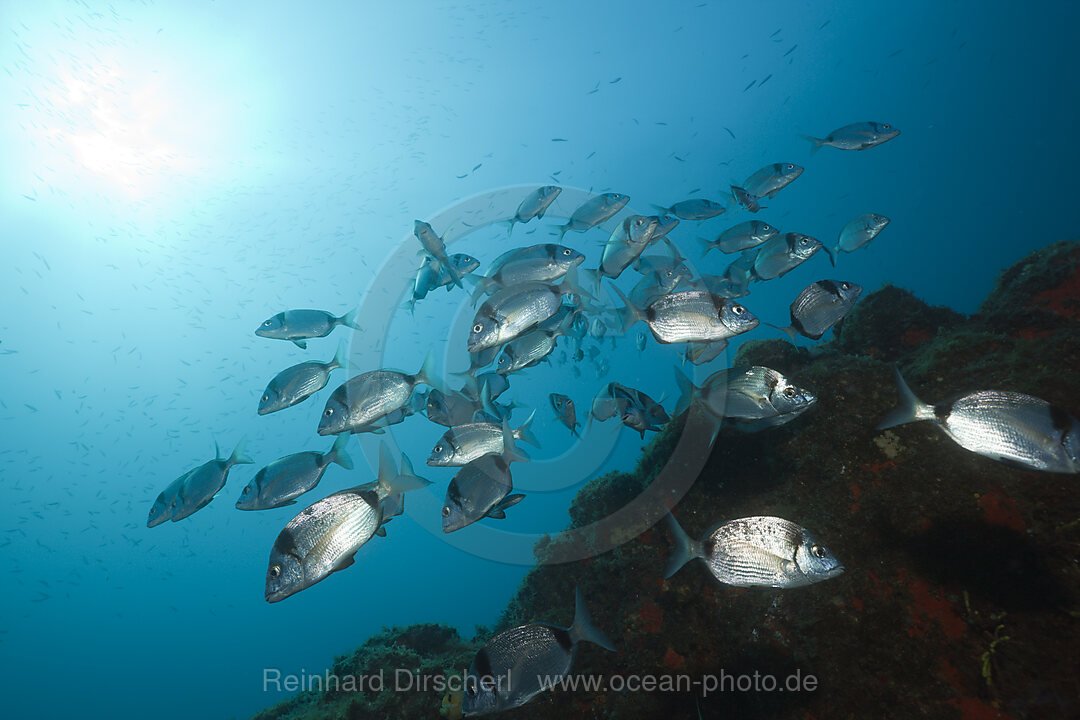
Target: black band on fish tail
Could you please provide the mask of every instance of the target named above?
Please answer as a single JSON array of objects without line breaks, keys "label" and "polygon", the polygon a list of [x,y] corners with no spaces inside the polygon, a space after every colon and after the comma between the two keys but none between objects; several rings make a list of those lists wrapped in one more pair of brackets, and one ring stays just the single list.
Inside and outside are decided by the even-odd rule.
[{"label": "black band on fish tail", "polygon": [[560,628],[552,628],[552,632],[554,637],[562,649],[568,653],[571,653],[573,649],[573,643],[568,630]]},{"label": "black band on fish tail", "polygon": [[1051,405],[1048,407],[1053,428],[1064,433],[1068,431],[1072,424],[1072,418],[1065,410],[1055,405]]},{"label": "black band on fish tail", "polygon": [[950,400],[934,406],[933,407],[936,419],[940,422],[945,423],[951,415],[952,410],[953,408],[954,400]]},{"label": "black band on fish tail", "polygon": [[472,667],[477,678],[490,677],[494,676],[489,656],[485,648],[481,648],[477,653],[473,661]]},{"label": "black band on fish tail", "polygon": [[[805,336],[809,336],[809,333],[805,329],[803,325],[799,319],[793,314],[791,316],[791,325],[794,330],[800,334]],[[821,337],[820,335],[817,337]]]}]

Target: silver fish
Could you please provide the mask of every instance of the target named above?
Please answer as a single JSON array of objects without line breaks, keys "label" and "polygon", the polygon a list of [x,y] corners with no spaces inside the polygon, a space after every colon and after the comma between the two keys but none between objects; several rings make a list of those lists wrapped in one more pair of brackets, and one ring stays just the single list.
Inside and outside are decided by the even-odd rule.
[{"label": "silver fish", "polygon": [[571,672],[579,642],[588,641],[614,653],[616,649],[605,634],[593,625],[580,590],[575,588],[575,613],[573,622],[569,628],[537,623],[508,629],[491,638],[476,654],[465,677],[462,713],[465,717],[481,716],[521,706],[551,687],[542,683],[556,683]]},{"label": "silver fish", "polygon": [[430,224],[419,220],[414,220],[414,234],[420,242],[423,248],[427,253],[438,261],[441,271],[445,270],[449,275],[453,285],[461,287],[461,276],[448,257],[443,239],[439,237]]},{"label": "silver fish", "polygon": [[335,356],[330,362],[324,363],[313,361],[297,364],[276,375],[268,384],[260,398],[258,414],[263,415],[278,411],[298,404],[320,390],[326,385],[333,370],[345,367],[346,359],[345,345],[341,343]]},{"label": "silver fish", "polygon": [[665,577],[669,578],[691,559],[702,558],[713,575],[722,583],[739,587],[760,586],[778,588],[790,588],[804,586],[836,577],[844,571],[844,567],[831,552],[809,531],[789,521],[777,517],[759,516],[736,519],[718,525],[709,530],[701,541],[692,540],[669,512],[666,519],[676,547],[665,571]]},{"label": "silver fish", "polygon": [[688,343],[685,356],[688,361],[695,365],[701,365],[706,364],[714,360],[727,348],[728,343],[727,339],[709,343]]},{"label": "silver fish", "polygon": [[559,227],[559,236],[560,240],[568,231],[585,232],[591,228],[601,224],[612,217],[625,207],[629,200],[628,196],[617,193],[606,193],[596,196],[583,203],[571,216],[567,223]]},{"label": "silver fish", "polygon": [[680,201],[669,207],[653,205],[659,210],[685,220],[695,220],[699,221],[708,219],[718,216],[727,210],[726,205],[702,198]]},{"label": "silver fish", "polygon": [[173,510],[170,519],[174,522],[184,519],[209,504],[226,483],[229,470],[234,466],[240,464],[249,464],[254,461],[244,452],[244,440],[240,440],[230,457],[226,459],[221,458],[219,452],[214,460],[209,461],[191,471],[184,476],[184,480],[177,493]]},{"label": "silver fish", "polygon": [[736,299],[750,295],[749,289],[750,275],[749,270],[743,271],[739,266],[740,259],[731,264],[722,276],[703,274],[691,284],[697,288],[702,289],[726,299]]},{"label": "silver fish", "polygon": [[527,223],[534,218],[540,219],[562,191],[560,187],[548,185],[540,187],[530,193],[521,201],[514,215],[509,221],[508,237],[512,232],[515,223]]},{"label": "silver fish", "polygon": [[529,428],[533,419],[532,414],[522,425],[508,434],[509,425],[486,422],[476,422],[455,426],[446,431],[434,447],[427,461],[428,466],[439,467],[462,467],[486,455],[502,455],[510,461],[525,461],[529,458],[516,448],[514,440],[521,440],[539,448],[539,442]]},{"label": "silver fish", "polygon": [[[410,299],[403,303],[402,308],[414,311],[416,302],[425,298],[431,290],[441,287],[446,287],[448,291],[452,288],[454,278],[450,273],[436,258],[425,255],[423,262],[416,275]],[[479,267],[480,261],[468,254],[458,253],[448,256],[450,265],[453,266],[459,277],[463,277],[471,273]]]},{"label": "silver fish", "polygon": [[558,337],[564,335],[574,318],[567,317],[552,329],[549,322],[542,323],[534,328],[504,345],[496,366],[496,374],[505,375],[539,364],[543,361],[554,351]]},{"label": "silver fish", "polygon": [[754,173],[744,182],[743,187],[747,193],[758,198],[773,198],[782,189],[799,177],[803,173],[804,167],[791,163],[773,163],[762,168]]},{"label": "silver fish", "polygon": [[481,408],[479,401],[454,393],[444,393],[437,389],[432,389],[427,395],[425,406],[428,419],[438,424],[450,427],[470,422],[475,412]]},{"label": "silver fish", "polygon": [[495,519],[505,519],[505,510],[521,501],[525,495],[511,493],[513,485],[508,463],[502,455],[487,455],[471,462],[460,469],[448,486],[442,511],[442,528],[444,533],[454,532],[487,517]]},{"label": "silver fish", "polygon": [[753,213],[760,211],[764,207],[759,204],[759,198],[749,192],[744,188],[732,185],[730,188],[732,195],[736,204],[741,206]]},{"label": "silver fish", "polygon": [[755,250],[746,251],[754,256],[751,274],[754,279],[761,281],[783,276],[808,259],[822,247],[821,242],[814,238],[798,233],[790,232],[775,237]]},{"label": "silver fish", "polygon": [[646,430],[659,431],[659,426],[669,421],[669,417],[662,407],[650,397],[639,390],[616,383],[608,383],[594,398],[590,413],[595,420],[602,421],[618,416],[623,424],[639,432],[643,438]]},{"label": "silver fish", "polygon": [[273,339],[289,340],[302,349],[307,349],[306,339],[325,337],[339,324],[358,330],[362,329],[356,323],[356,309],[337,318],[330,313],[320,310],[301,309],[281,312],[263,322],[261,326],[254,331],[257,336]]},{"label": "silver fish", "polygon": [[634,215],[625,219],[621,225],[611,235],[605,244],[599,267],[595,272],[598,289],[603,277],[618,278],[625,269],[635,262],[653,240],[658,224],[658,218]]},{"label": "silver fish", "polygon": [[836,129],[823,139],[810,136],[802,136],[812,143],[811,155],[824,146],[829,146],[843,150],[854,150],[859,151],[874,147],[900,135],[900,130],[887,123],[869,121],[852,124]]},{"label": "silver fish", "polygon": [[674,375],[681,394],[675,409],[676,416],[686,410],[692,402],[697,401],[707,414],[716,420],[746,432],[754,432],[788,423],[813,406],[818,398],[814,393],[791,383],[786,377],[773,369],[761,366],[722,369],[709,376],[701,387],[697,387],[677,368]]},{"label": "silver fish", "polygon": [[316,486],[331,463],[335,463],[350,471],[354,464],[345,449],[349,438],[348,434],[339,435],[328,453],[310,451],[291,454],[275,461],[260,470],[244,488],[235,506],[241,510],[266,510],[294,504],[297,497],[311,490]]},{"label": "silver fish", "polygon": [[188,477],[201,468],[195,468],[182,475],[175,480],[163,491],[159,494],[151,508],[148,516],[147,527],[151,528],[170,520],[174,511],[179,493],[184,483]]},{"label": "silver fish", "polygon": [[384,369],[367,372],[352,378],[334,390],[327,402],[318,426],[318,435],[335,435],[369,425],[403,407],[408,403],[416,386],[420,384],[433,385],[435,376],[434,357],[429,353],[422,367],[415,375]]},{"label": "silver fish", "polygon": [[729,338],[748,331],[758,326],[758,319],[742,305],[705,291],[692,290],[676,292],[662,296],[643,308],[634,305],[618,288],[614,287],[616,293],[625,305],[617,311],[622,319],[624,335],[638,320],[646,322],[658,343],[711,342]]},{"label": "silver fish", "polygon": [[860,296],[862,291],[861,286],[847,281],[831,280],[822,280],[807,286],[792,302],[789,308],[791,323],[788,327],[772,326],[786,333],[793,342],[799,334],[816,341],[846,316]]},{"label": "silver fish", "polygon": [[576,408],[573,399],[566,395],[555,393],[550,393],[549,399],[558,419],[570,430],[573,436],[580,437],[576,428],[580,425],[576,417]]},{"label": "silver fish", "polygon": [[890,223],[890,219],[884,216],[872,213],[866,213],[855,218],[847,223],[840,231],[836,245],[834,249],[825,248],[831,262],[834,267],[840,251],[850,253],[869,243]]},{"label": "silver fish", "polygon": [[402,471],[400,475],[384,443],[380,449],[380,465],[377,481],[335,493],[313,504],[294,517],[279,534],[271,551],[265,585],[265,599],[271,603],[278,602],[319,582],[335,572],[351,566],[357,551],[374,535],[385,536],[384,524],[404,511],[404,492],[429,485],[429,481],[415,475],[407,458],[402,455]]},{"label": "silver fish", "polygon": [[771,240],[779,234],[779,230],[769,224],[759,220],[751,220],[736,225],[724,231],[713,241],[704,241],[703,258],[713,247],[724,253],[731,254],[759,246]]},{"label": "silver fish", "polygon": [[919,400],[909,388],[898,370],[894,367],[899,397],[898,406],[877,427],[881,430],[913,422],[928,420],[934,423],[955,442],[967,450],[1021,469],[1070,474],[1080,473],[1080,423],[1066,411],[1039,398],[1014,392],[992,391],[975,392],[938,405],[928,405]]},{"label": "silver fish", "polygon": [[505,288],[497,292],[481,305],[476,312],[468,341],[468,352],[475,353],[507,343],[538,324],[550,318],[561,309],[563,296],[572,294],[580,297],[585,294],[577,285],[573,273],[569,273],[560,285],[531,282]]},{"label": "silver fish", "polygon": [[566,275],[571,269],[580,265],[585,258],[583,254],[566,246],[549,243],[513,249],[498,257],[489,268],[487,276],[472,275],[472,279],[477,285],[472,297],[474,304],[484,294],[490,294],[502,288],[529,282],[553,283]]},{"label": "silver fish", "polygon": [[353,427],[348,431],[352,434],[368,433],[377,434],[383,434],[386,428],[403,422],[406,418],[418,413],[425,411],[427,399],[425,393],[414,392],[405,405],[367,424]]}]

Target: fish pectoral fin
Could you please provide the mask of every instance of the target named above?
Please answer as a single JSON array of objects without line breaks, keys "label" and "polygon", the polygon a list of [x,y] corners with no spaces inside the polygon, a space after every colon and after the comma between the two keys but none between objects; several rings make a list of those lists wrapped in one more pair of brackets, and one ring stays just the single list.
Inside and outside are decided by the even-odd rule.
[{"label": "fish pectoral fin", "polygon": [[517,493],[507,496],[490,511],[486,516],[494,519],[506,519],[505,510],[520,502],[525,497],[524,494]]},{"label": "fish pectoral fin", "polygon": [[381,526],[375,530],[374,534],[380,537],[386,537],[386,531],[384,526]]},{"label": "fish pectoral fin", "polygon": [[293,340],[292,342],[300,348],[302,349],[306,349],[307,348],[307,344],[305,340]]}]

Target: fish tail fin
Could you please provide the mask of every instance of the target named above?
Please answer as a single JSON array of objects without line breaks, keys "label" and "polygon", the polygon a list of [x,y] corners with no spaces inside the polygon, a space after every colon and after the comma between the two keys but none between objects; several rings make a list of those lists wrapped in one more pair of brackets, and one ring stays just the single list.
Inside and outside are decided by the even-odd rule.
[{"label": "fish tail fin", "polygon": [[825,140],[811,136],[805,135],[800,136],[805,140],[811,143],[811,148],[810,153],[812,157],[825,144]]},{"label": "fish tail fin", "polygon": [[703,556],[703,550],[700,543],[690,538],[682,528],[672,514],[668,512],[665,521],[675,544],[675,548],[665,570],[665,579],[670,578],[687,563],[696,558]]},{"label": "fish tail fin", "polygon": [[402,452],[400,473],[394,481],[393,489],[397,492],[402,493],[429,486],[432,482],[415,474],[414,468],[408,457]]},{"label": "fish tail fin", "polygon": [[535,410],[530,415],[513,433],[514,437],[535,447],[542,448],[538,440],[529,428],[535,416]]},{"label": "fish tail fin", "polygon": [[674,367],[673,370],[680,396],[672,415],[679,415],[686,411],[692,403],[694,394],[697,389],[687,375],[681,371],[678,367]]},{"label": "fish tail fin", "polygon": [[408,310],[412,316],[415,314],[415,305],[417,301],[415,297],[411,297],[404,302],[400,304],[399,308],[403,310]]},{"label": "fish tail fin", "polygon": [[363,330],[356,322],[356,319],[360,308],[356,307],[339,318],[334,319],[336,323],[358,330]]},{"label": "fish tail fin", "polygon": [[415,384],[425,384],[441,390],[437,377],[435,358],[434,352],[429,350],[421,367],[415,376]]},{"label": "fish tail fin", "polygon": [[685,262],[686,257],[682,255],[677,246],[665,235],[662,240],[672,253],[672,261],[674,266],[677,266]]},{"label": "fish tail fin", "polygon": [[903,378],[898,368],[894,364],[893,369],[897,386],[898,396],[898,405],[878,424],[876,429],[881,430],[913,422],[935,418],[933,407],[922,402],[911,390]]},{"label": "fish tail fin", "polygon": [[479,399],[481,394],[478,382],[474,375],[467,373],[450,373],[453,375],[462,379],[463,383],[461,393],[473,399]]},{"label": "fish tail fin", "polygon": [[324,464],[332,462],[341,466],[347,470],[351,470],[355,467],[352,459],[345,449],[348,443],[350,437],[350,433],[342,433],[337,436],[331,449],[324,457]]},{"label": "fish tail fin", "polygon": [[670,207],[666,207],[658,205],[659,204],[650,203],[651,207],[657,210],[660,215],[673,214]]},{"label": "fish tail fin", "polygon": [[330,371],[341,368],[345,368],[347,363],[347,349],[345,341],[340,341],[334,357],[328,364],[328,368]]},{"label": "fish tail fin", "polygon": [[558,226],[558,240],[561,244],[566,233],[570,227],[570,223]]},{"label": "fish tail fin", "polygon": [[825,251],[828,255],[832,266],[835,267],[836,265],[837,256],[839,252],[839,244],[835,248],[831,248],[827,245],[823,244],[822,246]]},{"label": "fish tail fin", "polygon": [[582,641],[590,642],[612,652],[617,652],[616,648],[606,634],[593,624],[580,588],[575,587],[575,613],[573,622],[568,631],[571,641],[575,645]]},{"label": "fish tail fin", "polygon": [[773,324],[769,323],[763,323],[766,325],[773,328],[778,330],[786,334],[792,343],[796,340],[797,334],[796,330],[790,325],[785,327],[777,326]]},{"label": "fish tail fin", "polygon": [[644,312],[637,306],[617,287],[612,284],[612,288],[623,304],[623,307],[615,309],[622,324],[621,334],[626,334],[633,325],[637,322],[644,319]]},{"label": "fish tail fin", "polygon": [[507,237],[510,238],[512,237],[512,232],[517,220],[516,216],[511,218],[507,221],[508,225],[507,233]]},{"label": "fish tail fin", "polygon": [[717,247],[713,242],[704,237],[697,236],[696,239],[697,243],[701,249],[701,258],[705,258],[710,251]]},{"label": "fish tail fin", "polygon": [[242,438],[235,447],[227,462],[228,467],[240,464],[251,464],[255,461],[246,454],[246,438]]},{"label": "fish tail fin", "polygon": [[508,422],[504,419],[502,425],[503,448],[502,455],[507,464],[514,462],[529,462],[531,459],[528,454],[518,448],[515,442],[515,433],[510,427]]},{"label": "fish tail fin", "polygon": [[577,299],[575,306],[584,299],[595,300],[596,298],[587,291],[584,288],[579,281],[578,276],[578,270],[576,266],[567,272],[561,284],[564,293],[572,293]]},{"label": "fish tail fin", "polygon": [[475,305],[483,295],[489,292],[492,287],[497,284],[494,280],[486,276],[473,274],[469,276],[475,287],[471,295],[471,303]]}]

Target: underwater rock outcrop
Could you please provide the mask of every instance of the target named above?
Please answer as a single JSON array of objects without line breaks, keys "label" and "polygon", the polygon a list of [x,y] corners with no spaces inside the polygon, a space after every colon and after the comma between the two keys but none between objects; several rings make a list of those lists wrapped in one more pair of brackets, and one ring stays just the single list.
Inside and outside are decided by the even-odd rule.
[{"label": "underwater rock outcrop", "polygon": [[[780,515],[814,531],[847,566],[844,575],[820,584],[788,590],[725,587],[716,582],[701,563],[691,563],[665,581],[662,574],[673,543],[661,524],[613,550],[576,563],[538,566],[530,572],[493,631],[536,620],[570,624],[575,586],[582,587],[595,623],[610,635],[619,653],[582,645],[573,672],[600,679],[597,689],[545,694],[505,718],[742,718],[1059,718],[1080,716],[1077,549],[1080,545],[1080,490],[1077,477],[1017,470],[963,450],[928,422],[875,431],[897,398],[890,364],[895,361],[919,397],[932,404],[962,392],[992,388],[1031,393],[1080,415],[1080,287],[1080,243],[1070,242],[1043,248],[1006,271],[978,313],[970,317],[927,305],[900,288],[888,287],[863,297],[832,340],[809,351],[778,340],[746,342],[734,364],[767,364],[818,395],[818,405],[788,425],[752,435],[722,430],[698,480],[673,510],[688,533],[700,537],[714,522],[750,515]],[[668,460],[682,427],[681,417],[650,442],[635,473],[609,473],[583,487],[570,509],[573,527],[580,527],[621,507],[650,483]],[[434,693],[396,700],[410,707],[354,705],[342,714],[294,714],[301,706],[331,709],[327,699],[303,696],[257,716],[261,719],[312,717],[437,717],[442,697]],[[464,668],[473,648],[453,635],[429,655],[409,656],[408,667],[445,661]],[[537,548],[538,558],[552,557],[560,537]]]}]

